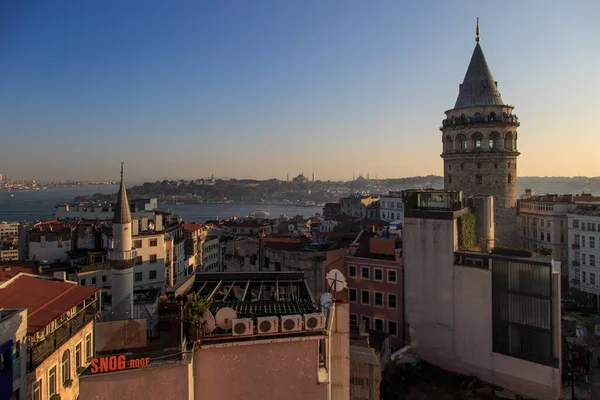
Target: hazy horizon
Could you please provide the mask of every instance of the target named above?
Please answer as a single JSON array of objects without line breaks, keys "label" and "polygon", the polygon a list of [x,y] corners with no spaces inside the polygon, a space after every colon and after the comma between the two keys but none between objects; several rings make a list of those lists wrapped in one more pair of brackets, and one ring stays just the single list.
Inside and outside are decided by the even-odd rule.
[{"label": "hazy horizon", "polygon": [[303,171],[309,179],[313,171],[317,180],[349,180],[360,173],[381,179],[442,174],[440,121],[455,102],[474,47],[475,19],[480,16],[482,49],[505,102],[513,105],[520,121],[518,176],[600,176],[600,165],[594,161],[600,123],[596,116],[600,101],[595,94],[600,88],[600,54],[593,52],[600,30],[594,19],[600,9],[598,2],[548,3],[543,1],[492,3],[468,1],[458,6],[445,2],[403,4],[394,2],[368,3],[357,1],[306,2],[162,2],[149,0],[125,2],[7,2],[0,4],[3,26],[3,59],[0,63],[0,172],[14,179],[71,180],[118,180],[120,161],[125,161],[128,182],[156,181],[166,176],[189,180],[212,175],[251,179],[290,179]]}]

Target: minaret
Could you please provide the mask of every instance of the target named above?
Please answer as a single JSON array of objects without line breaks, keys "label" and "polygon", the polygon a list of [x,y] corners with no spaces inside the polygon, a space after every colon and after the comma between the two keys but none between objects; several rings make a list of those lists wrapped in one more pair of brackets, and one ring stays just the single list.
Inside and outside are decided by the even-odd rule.
[{"label": "minaret", "polygon": [[498,86],[491,73],[480,45],[479,25],[477,20],[476,37],[476,45],[470,63],[463,81],[459,88],[459,94],[454,108],[445,112],[447,118],[442,121],[442,134],[444,169],[444,185],[446,190],[463,191],[465,196],[478,195],[490,195],[494,197],[495,246],[513,246],[516,230],[516,214],[517,158],[520,154],[517,150],[517,129],[520,125],[517,118],[513,113],[513,107],[504,103],[498,90]]},{"label": "minaret", "polygon": [[132,247],[132,220],[124,182],[123,169],[123,163],[121,163],[121,179],[117,202],[114,214],[113,223],[113,248],[109,252],[109,258],[112,275],[112,308],[113,318],[117,320],[133,318],[133,288],[135,255],[135,251]]}]

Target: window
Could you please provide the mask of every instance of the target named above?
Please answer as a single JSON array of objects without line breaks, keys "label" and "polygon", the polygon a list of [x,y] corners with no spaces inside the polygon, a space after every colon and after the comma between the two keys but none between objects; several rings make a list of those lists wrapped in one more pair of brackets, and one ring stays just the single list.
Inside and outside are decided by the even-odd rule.
[{"label": "window", "polygon": [[475,139],[474,142],[475,149],[481,149],[481,140],[479,139]]},{"label": "window", "polygon": [[494,168],[497,169],[498,167],[498,163],[494,163]]},{"label": "window", "polygon": [[89,363],[89,361],[92,357],[92,345],[91,341],[92,337],[91,333],[87,335],[85,341],[86,359]]},{"label": "window", "polygon": [[370,292],[367,290],[361,290],[361,304],[368,305],[370,304]]},{"label": "window", "polygon": [[542,218],[540,221],[541,228],[542,227],[546,226],[545,225],[545,222]]},{"label": "window", "polygon": [[379,307],[383,307],[383,293],[379,292],[375,292],[374,295],[374,305]]},{"label": "window", "polygon": [[396,270],[394,270],[388,269],[388,283],[397,283]]},{"label": "window", "polygon": [[581,263],[582,265],[586,265],[586,254],[581,254]]},{"label": "window", "polygon": [[81,279],[80,284],[82,285],[80,286],[85,286],[86,284],[86,279]]},{"label": "window", "polygon": [[92,285],[96,285],[97,281],[97,278],[96,277],[92,277],[91,279],[91,283]]},{"label": "window", "polygon": [[63,385],[68,381],[71,379],[70,356],[70,351],[66,349],[63,353],[62,358],[62,370],[61,368],[62,375],[62,379]]},{"label": "window", "polygon": [[526,236],[526,228],[522,228],[522,235],[525,236]]},{"label": "window", "polygon": [[139,282],[143,280],[142,272],[136,272],[134,276],[134,280],[135,282]]},{"label": "window", "polygon": [[[464,168],[464,163],[461,163],[460,166],[461,170],[465,169]],[[466,140],[465,142],[465,150],[466,148]]]},{"label": "window", "polygon": [[379,318],[374,318],[374,329],[383,332],[384,330],[384,320]]},{"label": "window", "polygon": [[370,328],[370,317],[368,316],[362,316],[361,320],[364,321],[365,325],[365,329],[367,332]]},{"label": "window", "polygon": [[580,244],[580,236],[579,234],[575,234],[574,237],[574,243],[579,246]]},{"label": "window", "polygon": [[596,283],[595,277],[595,273],[590,273],[590,283],[591,285],[595,285]]},{"label": "window", "polygon": [[157,245],[157,241],[158,243],[157,239],[150,239],[149,242],[149,246],[152,247],[156,247]]},{"label": "window", "polygon": [[133,247],[137,249],[142,248],[142,240],[134,240],[134,245]]},{"label": "window", "polygon": [[584,271],[580,272],[582,273],[582,282],[584,282],[585,284],[586,280],[586,272]]},{"label": "window", "polygon": [[565,238],[564,233],[561,233],[560,236],[560,243],[564,243]]},{"label": "window", "polygon": [[482,184],[482,179],[483,181],[482,175],[478,174],[477,176],[476,174],[476,183],[478,184]]},{"label": "window", "polygon": [[350,317],[350,326],[358,326],[358,318],[357,314],[352,314],[351,312]]},{"label": "window", "polygon": [[545,222],[547,223],[546,224],[547,228],[551,228],[551,221],[549,220]]},{"label": "window", "polygon": [[552,234],[548,233],[546,235],[546,240],[547,242],[551,242],[551,235]]},{"label": "window", "polygon": [[108,276],[104,275],[102,277],[102,283],[106,283],[107,281],[107,277]]},{"label": "window", "polygon": [[149,271],[149,279],[151,280],[156,279],[157,275],[157,271],[156,270],[153,270]]},{"label": "window", "polygon": [[42,386],[42,381],[41,379],[39,380],[33,384],[32,392],[33,394],[32,399],[35,400],[42,400],[42,394],[41,396]]},{"label": "window", "polygon": [[383,270],[380,268],[375,268],[374,271],[374,280],[377,281],[383,282]]},{"label": "window", "polygon": [[48,395],[51,396],[57,393],[56,378],[56,365],[49,370],[48,375]]},{"label": "window", "polygon": [[80,342],[76,345],[75,350],[75,366],[76,370],[80,368],[82,366],[81,357],[81,342]]},{"label": "window", "polygon": [[589,255],[589,264],[591,267],[595,267],[595,255]]},{"label": "window", "polygon": [[357,293],[355,288],[349,288],[349,296],[350,302],[356,302],[357,300]]},{"label": "window", "polygon": [[488,145],[490,149],[493,149],[495,144],[495,143],[494,139],[489,139]]},{"label": "window", "polygon": [[595,237],[591,236],[589,238],[589,247],[591,248],[595,248]]},{"label": "window", "polygon": [[508,174],[507,178],[507,182],[510,183],[512,183],[512,175],[510,174]]},{"label": "window", "polygon": [[564,229],[564,222],[562,219],[560,222],[560,229]]},{"label": "window", "polygon": [[361,275],[363,279],[369,279],[370,275],[370,268],[368,267],[362,267],[361,270]]},{"label": "window", "polygon": [[142,256],[137,256],[136,259],[135,263],[137,264],[135,265],[139,265],[143,263],[143,259]]},{"label": "window", "polygon": [[157,255],[155,254],[151,254],[149,257],[149,261],[152,263],[156,263],[157,261]]},{"label": "window", "polygon": [[540,232],[540,241],[544,241],[544,232]]},{"label": "window", "polygon": [[395,321],[388,321],[388,333],[391,335],[397,336],[398,332],[397,331],[397,322]]},{"label": "window", "polygon": [[588,231],[592,231],[595,229],[592,229],[593,225],[592,223],[588,222],[587,226],[588,230],[587,228]]},{"label": "window", "polygon": [[356,266],[352,265],[350,265],[349,268],[349,277],[356,278]]},{"label": "window", "polygon": [[448,176],[448,183],[451,184],[452,184],[452,176],[450,173]]},{"label": "window", "polygon": [[388,293],[388,308],[391,309],[396,309],[397,306],[396,301],[397,298],[395,294]]}]

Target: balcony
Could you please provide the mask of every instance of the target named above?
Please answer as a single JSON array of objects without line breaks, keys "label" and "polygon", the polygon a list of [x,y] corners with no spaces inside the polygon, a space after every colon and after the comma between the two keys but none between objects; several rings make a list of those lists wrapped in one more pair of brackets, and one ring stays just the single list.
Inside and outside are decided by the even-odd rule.
[{"label": "balcony", "polygon": [[577,250],[580,249],[580,244],[575,244],[577,243],[573,244],[572,243],[572,248],[573,250]]},{"label": "balcony", "polygon": [[96,312],[96,301],[92,301],[73,317],[62,324],[59,328],[49,335],[46,336],[43,340],[32,343],[28,351],[29,361],[29,370],[32,371],[39,365],[49,356],[91,321],[94,320]]},{"label": "balcony", "polygon": [[479,118],[471,117],[453,117],[442,120],[442,126],[440,129],[451,127],[461,126],[484,125],[498,125],[513,124],[517,126],[520,126],[517,115],[511,114],[505,114],[501,115],[492,117],[488,116],[483,116]]}]

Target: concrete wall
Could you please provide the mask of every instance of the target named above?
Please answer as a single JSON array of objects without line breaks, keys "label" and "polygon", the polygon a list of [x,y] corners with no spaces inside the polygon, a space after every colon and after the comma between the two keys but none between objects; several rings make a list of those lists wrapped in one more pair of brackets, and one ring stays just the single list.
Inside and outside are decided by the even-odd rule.
[{"label": "concrete wall", "polygon": [[103,374],[85,375],[80,378],[80,400],[113,400],[117,399],[138,400],[149,400],[153,399],[168,400],[193,400],[193,391],[191,375],[192,364],[182,362],[171,364],[161,364],[160,368],[150,367]]},{"label": "concrete wall", "polygon": [[491,270],[454,265],[454,253],[456,220],[421,219],[407,218],[405,222],[404,255],[406,304],[406,320],[409,326],[412,351],[429,362],[451,371],[467,375],[472,374],[487,382],[507,388],[519,394],[542,399],[558,399],[560,392],[561,378],[559,369],[493,353]]},{"label": "concrete wall", "polygon": [[319,340],[308,339],[303,341],[257,342],[240,347],[240,343],[226,347],[206,347],[194,353],[195,400],[225,400],[258,399],[327,400],[328,384],[318,382],[318,368],[319,364],[318,351]]},{"label": "concrete wall", "polygon": [[63,238],[62,242],[56,241],[47,241],[45,236],[42,236],[40,241],[30,241],[29,246],[29,259],[35,259],[39,261],[46,260],[49,262],[62,261],[67,261],[67,251],[71,249],[71,240],[67,238]]}]

